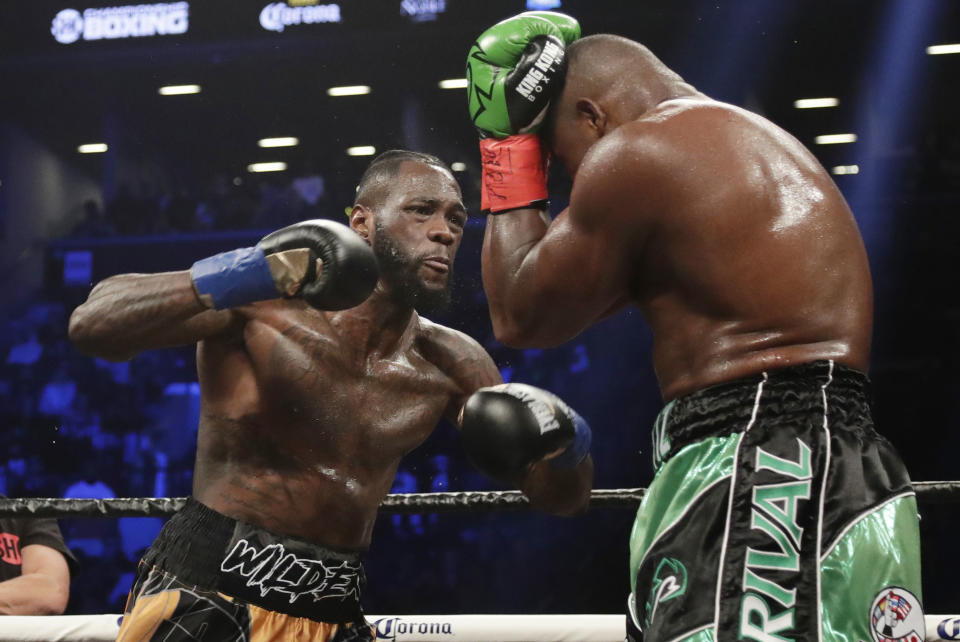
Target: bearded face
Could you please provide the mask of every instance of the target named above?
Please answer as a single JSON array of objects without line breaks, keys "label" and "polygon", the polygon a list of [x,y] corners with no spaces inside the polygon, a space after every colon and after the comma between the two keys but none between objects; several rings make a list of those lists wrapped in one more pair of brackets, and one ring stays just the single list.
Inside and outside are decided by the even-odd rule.
[{"label": "bearded face", "polygon": [[403,247],[378,220],[376,224],[376,232],[372,246],[379,264],[381,279],[387,286],[391,297],[396,304],[406,307],[412,307],[420,313],[428,316],[446,310],[449,306],[451,299],[451,286],[453,275],[452,261],[444,278],[427,280],[423,272],[430,269],[426,264],[430,253],[421,255]]}]

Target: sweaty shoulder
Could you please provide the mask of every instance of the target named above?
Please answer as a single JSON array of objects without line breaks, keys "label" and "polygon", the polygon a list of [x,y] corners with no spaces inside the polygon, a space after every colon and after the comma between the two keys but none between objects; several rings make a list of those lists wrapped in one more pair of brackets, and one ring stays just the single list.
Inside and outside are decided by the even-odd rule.
[{"label": "sweaty shoulder", "polygon": [[459,362],[468,360],[494,363],[489,355],[475,339],[462,332],[420,317],[419,326],[418,346],[425,357],[439,367],[442,371],[449,372]]},{"label": "sweaty shoulder", "polygon": [[466,345],[472,345],[480,349],[479,343],[464,333],[430,320],[420,315],[418,319],[419,339],[420,343],[432,345],[436,349],[454,349]]},{"label": "sweaty shoulder", "polygon": [[694,123],[723,118],[723,110],[708,103],[692,101],[671,101],[646,114],[641,118],[619,126],[597,141],[586,154],[576,174],[571,200],[581,212],[594,211],[600,217],[627,218],[636,221],[645,214],[649,217],[655,216],[671,206],[674,198],[689,189],[689,181],[701,181],[702,177],[696,175],[696,155],[707,152],[686,130]]},{"label": "sweaty shoulder", "polygon": [[621,194],[627,194],[635,208],[658,220],[668,217],[674,224],[688,217],[708,213],[712,216],[718,211],[718,201],[742,203],[742,198],[767,199],[770,185],[782,183],[779,172],[808,181],[823,182],[824,172],[814,157],[794,137],[765,118],[735,106],[707,99],[675,99],[663,103],[634,121],[624,124],[599,141],[585,158],[583,165],[585,183],[603,184],[610,177],[621,185]]},{"label": "sweaty shoulder", "polygon": [[462,332],[432,322],[421,317],[420,322],[419,344],[421,353],[451,379],[455,389],[444,415],[456,424],[458,414],[467,397],[479,388],[503,383],[499,370],[489,355],[478,342]]}]

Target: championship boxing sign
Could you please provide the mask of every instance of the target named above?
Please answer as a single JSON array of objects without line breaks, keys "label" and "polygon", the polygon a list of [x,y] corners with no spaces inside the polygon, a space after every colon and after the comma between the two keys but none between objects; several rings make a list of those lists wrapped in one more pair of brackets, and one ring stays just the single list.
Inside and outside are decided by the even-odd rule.
[{"label": "championship boxing sign", "polygon": [[98,8],[86,8],[82,12],[71,8],[64,9],[58,12],[52,21],[51,32],[56,41],[62,44],[70,44],[81,39],[88,41],[106,39],[133,38],[185,34],[189,26],[189,4],[185,1],[166,3],[144,4]]}]

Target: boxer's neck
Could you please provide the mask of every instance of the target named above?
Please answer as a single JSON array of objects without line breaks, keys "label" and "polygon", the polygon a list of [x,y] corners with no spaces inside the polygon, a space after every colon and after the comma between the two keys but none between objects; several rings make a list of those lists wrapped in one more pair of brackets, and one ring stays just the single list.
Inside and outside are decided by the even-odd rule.
[{"label": "boxer's neck", "polygon": [[417,314],[411,306],[397,304],[389,294],[379,286],[365,302],[354,308],[331,315],[331,323],[336,327],[344,342],[364,357],[384,356],[393,354],[407,346],[417,325]]},{"label": "boxer's neck", "polygon": [[655,109],[663,103],[673,99],[686,98],[705,97],[692,86],[675,76],[664,74],[658,74],[651,70],[647,82],[624,89],[625,96],[618,96],[609,102],[615,105],[621,105],[622,117],[622,122],[628,122],[634,120]]}]

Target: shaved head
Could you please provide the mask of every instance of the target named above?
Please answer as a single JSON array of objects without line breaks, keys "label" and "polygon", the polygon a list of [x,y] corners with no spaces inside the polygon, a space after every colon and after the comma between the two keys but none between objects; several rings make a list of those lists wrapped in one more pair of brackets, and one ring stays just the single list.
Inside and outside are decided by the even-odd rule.
[{"label": "shaved head", "polygon": [[682,83],[683,79],[671,70],[644,45],[626,38],[610,34],[599,34],[581,38],[567,47],[567,69],[564,85],[564,92],[568,88],[579,95],[599,100],[609,97],[620,97],[643,91],[653,84]]},{"label": "shaved head", "polygon": [[557,96],[552,101],[542,134],[554,156],[564,165],[571,176],[575,174],[587,150],[603,136],[623,124],[636,120],[665,100],[697,94],[696,90],[670,69],[645,46],[629,39],[611,34],[598,34],[579,39],[567,46],[567,70]]}]

